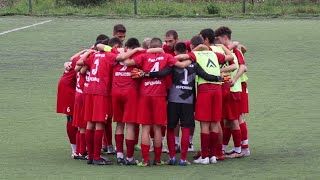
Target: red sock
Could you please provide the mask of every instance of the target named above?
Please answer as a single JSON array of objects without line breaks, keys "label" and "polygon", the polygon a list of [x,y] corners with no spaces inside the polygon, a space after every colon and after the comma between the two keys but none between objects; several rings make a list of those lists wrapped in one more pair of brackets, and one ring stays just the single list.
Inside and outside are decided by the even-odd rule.
[{"label": "red sock", "polygon": [[166,126],[162,126],[161,129],[162,137],[165,137],[166,131],[167,127],[166,129]]},{"label": "red sock", "polygon": [[181,142],[181,158],[179,159],[183,160],[186,160],[189,144],[190,128],[181,128],[182,133]]},{"label": "red sock", "polygon": [[240,129],[236,130],[232,130],[232,134],[234,143],[234,147],[241,147],[241,133]]},{"label": "red sock", "polygon": [[124,138],[124,134],[115,134],[115,138],[116,148],[117,152],[119,152],[123,153],[123,148]]},{"label": "red sock", "polygon": [[167,131],[167,143],[169,151],[169,157],[171,158],[175,157],[176,153],[175,148],[175,141],[174,128],[168,128]]},{"label": "red sock", "polygon": [[219,139],[219,133],[213,132],[211,132],[210,135],[210,141],[211,147],[212,147],[210,152],[209,157],[216,156],[217,154],[217,146]]},{"label": "red sock", "polygon": [[231,135],[232,133],[231,128],[225,127],[223,130],[223,145],[228,145],[229,141],[230,141]]},{"label": "red sock", "polygon": [[82,155],[85,154],[86,148],[85,138],[85,134],[84,133],[80,133],[80,149],[79,153]]},{"label": "red sock", "polygon": [[76,135],[78,131],[78,129],[76,127],[72,126],[72,122],[67,122],[66,127],[67,134],[69,139],[70,144],[76,144]]},{"label": "red sock", "polygon": [[107,138],[106,131],[107,130],[103,130],[105,131],[103,135],[103,145],[104,147],[108,146]]},{"label": "red sock", "polygon": [[81,147],[80,140],[80,131],[77,131],[76,138],[76,154],[79,154],[80,152],[80,147],[81,149],[80,145]]},{"label": "red sock", "polygon": [[249,147],[248,142],[248,134],[247,125],[245,121],[244,123],[240,124],[241,135],[242,145],[242,149],[247,149]]},{"label": "red sock", "polygon": [[110,119],[108,118],[105,128],[106,128],[106,136],[107,146],[111,146],[113,145],[112,140],[112,119]]},{"label": "red sock", "polygon": [[160,161],[161,157],[162,149],[162,147],[154,147],[154,160],[156,161]]},{"label": "red sock", "polygon": [[89,157],[89,159],[93,159],[94,145],[94,130],[86,129],[85,137],[86,141],[87,148]]},{"label": "red sock", "polygon": [[220,143],[216,145],[216,156],[223,156],[223,153],[222,144]]},{"label": "red sock", "polygon": [[153,140],[154,136],[154,131],[152,127],[150,129],[150,136]]},{"label": "red sock", "polygon": [[134,153],[134,150],[135,140],[130,140],[126,139],[126,143],[127,155],[128,158],[132,158]]},{"label": "red sock", "polygon": [[135,127],[135,144],[138,144],[139,136],[140,129],[140,125],[138,124],[136,124]]},{"label": "red sock", "polygon": [[100,156],[101,154],[102,143],[102,139],[104,131],[104,130],[95,130],[94,135],[94,154],[93,158],[94,160],[98,160],[102,157]]},{"label": "red sock", "polygon": [[210,135],[208,134],[201,133],[201,156],[203,159],[208,157],[209,140]]},{"label": "red sock", "polygon": [[150,154],[149,153],[150,145],[147,145],[141,144],[142,157],[144,162],[146,162],[150,161]]}]

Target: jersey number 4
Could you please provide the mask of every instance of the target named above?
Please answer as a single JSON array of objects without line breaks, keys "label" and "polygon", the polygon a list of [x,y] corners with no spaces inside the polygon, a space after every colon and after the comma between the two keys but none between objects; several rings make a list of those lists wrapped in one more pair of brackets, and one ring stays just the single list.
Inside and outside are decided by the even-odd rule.
[{"label": "jersey number 4", "polygon": [[161,62],[155,62],[155,63],[151,70],[149,71],[152,72],[158,72],[159,71],[160,63]]}]

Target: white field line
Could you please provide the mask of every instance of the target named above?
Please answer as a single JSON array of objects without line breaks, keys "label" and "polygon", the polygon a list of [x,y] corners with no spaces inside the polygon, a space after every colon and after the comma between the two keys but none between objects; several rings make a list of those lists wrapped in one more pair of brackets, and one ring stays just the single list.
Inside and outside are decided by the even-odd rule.
[{"label": "white field line", "polygon": [[41,22],[26,26],[10,30],[6,31],[0,33],[0,35],[2,35],[13,32],[17,31],[31,27],[47,23],[52,21],[53,20],[49,20]]}]

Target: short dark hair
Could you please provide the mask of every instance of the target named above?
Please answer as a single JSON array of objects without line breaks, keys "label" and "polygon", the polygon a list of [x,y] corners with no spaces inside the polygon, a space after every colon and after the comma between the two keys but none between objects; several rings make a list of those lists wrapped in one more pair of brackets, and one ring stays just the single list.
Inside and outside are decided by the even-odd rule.
[{"label": "short dark hair", "polygon": [[232,32],[230,28],[223,26],[221,27],[220,27],[216,30],[215,31],[215,37],[222,36],[226,35],[231,41],[231,36]]},{"label": "short dark hair", "polygon": [[96,41],[103,40],[109,40],[109,37],[108,36],[104,34],[101,34],[96,37]]},{"label": "short dark hair", "polygon": [[108,45],[112,47],[116,45],[119,45],[119,47],[122,47],[123,43],[122,42],[119,38],[115,37],[114,37],[110,39],[108,43]]},{"label": "short dark hair", "polygon": [[201,44],[203,44],[204,40],[203,39],[200,35],[195,35],[197,36],[193,36],[190,41],[190,44],[194,46],[195,47],[196,47]]},{"label": "short dark hair", "polygon": [[114,32],[126,33],[126,29],[124,25],[122,24],[116,24],[114,27],[113,32],[116,33]]},{"label": "short dark hair", "polygon": [[100,40],[96,41],[94,46],[98,45],[96,44],[101,44],[108,45],[109,41],[108,43],[108,40]]},{"label": "short dark hair", "polygon": [[157,37],[153,38],[152,38],[150,42],[149,48],[161,48],[162,46],[162,40],[159,38],[155,38]]},{"label": "short dark hair", "polygon": [[174,30],[170,30],[166,32],[165,35],[166,37],[173,36],[174,39],[177,39],[178,37],[178,33]]},{"label": "short dark hair", "polygon": [[186,53],[187,49],[187,47],[185,43],[183,42],[179,42],[175,44],[174,49],[176,52],[181,53]]},{"label": "short dark hair", "polygon": [[214,42],[215,37],[215,33],[213,29],[209,28],[205,29],[204,29],[200,31],[200,34],[205,41],[206,37],[208,39],[210,44],[213,44]]},{"label": "short dark hair", "polygon": [[139,40],[136,38],[130,38],[126,41],[125,46],[126,47],[132,49],[136,48],[141,46]]}]

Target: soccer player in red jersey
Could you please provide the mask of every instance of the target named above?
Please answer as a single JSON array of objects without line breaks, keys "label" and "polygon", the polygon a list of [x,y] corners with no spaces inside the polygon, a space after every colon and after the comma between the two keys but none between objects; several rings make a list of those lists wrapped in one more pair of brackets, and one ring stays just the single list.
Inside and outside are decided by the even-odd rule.
[{"label": "soccer player in red jersey", "polygon": [[[221,85],[218,83],[213,84],[206,81],[200,82],[198,79],[197,93],[197,97],[195,113],[195,119],[200,121],[201,133],[201,157],[194,161],[196,163],[203,164],[216,163],[216,157],[209,158],[209,144],[212,143],[211,147],[216,147],[219,141],[219,134],[220,122],[222,118],[222,100]],[[212,60],[216,59],[218,64],[223,64],[227,61],[233,60],[233,57],[229,50],[223,46],[222,47],[226,55],[218,53],[214,53],[211,51],[203,51],[199,52],[195,51],[185,54],[176,56],[176,58],[181,59],[191,59],[198,62],[200,64],[201,61],[205,62],[208,61],[205,71],[209,74],[214,74],[214,72],[220,74],[220,67],[215,64]],[[190,40],[191,45],[191,49],[203,43],[203,38],[200,36],[195,36]],[[213,136],[210,142],[210,134]]]},{"label": "soccer player in red jersey", "polygon": [[114,26],[113,31],[113,36],[118,38],[123,42],[125,41],[126,35],[127,30],[126,29],[124,25],[122,24],[118,24]]},{"label": "soccer player in red jersey", "polygon": [[76,63],[78,59],[77,57],[85,51],[81,51],[70,58],[70,62],[66,62],[65,65],[65,71],[62,76],[58,84],[56,113],[60,113],[64,114],[67,116],[67,120],[66,127],[67,133],[72,150],[72,154],[71,155],[73,159],[76,154],[76,144],[77,128],[73,126],[72,125],[73,115],[74,103],[76,84],[76,72],[74,69],[76,65]]},{"label": "soccer player in red jersey", "polygon": [[86,65],[90,70],[90,80],[88,84],[87,90],[87,94],[85,100],[85,120],[87,121],[86,136],[86,141],[88,153],[89,157],[88,164],[101,165],[108,165],[113,163],[108,160],[101,157],[102,139],[104,131],[106,121],[107,117],[111,114],[111,98],[110,96],[111,92],[112,70],[112,66],[110,62],[114,62],[116,58],[115,54],[107,52],[97,52],[90,50],[85,53],[77,63],[78,66]]},{"label": "soccer player in red jersey", "polygon": [[[164,163],[160,160],[162,149],[162,141],[161,126],[165,126],[167,123],[166,104],[167,89],[166,82],[164,78],[145,78],[141,80],[140,89],[140,95],[138,105],[139,108],[137,122],[142,125],[142,136],[141,145],[142,151],[143,161],[138,164],[138,166],[150,166],[150,157],[149,153],[150,145],[150,137],[149,139],[150,128],[153,127],[154,131],[154,165],[161,165]],[[191,63],[187,61],[183,62],[179,62],[172,56],[168,54],[162,53],[145,53],[131,59],[124,61],[127,66],[131,66],[135,65],[139,67],[146,72],[152,72],[161,71],[164,67],[176,65],[176,66],[185,67]],[[157,38],[153,38],[150,43],[149,48],[162,48],[162,43],[161,39]]]},{"label": "soccer player in red jersey", "polygon": [[[227,119],[232,121],[227,121],[226,132],[228,132],[224,138],[224,148],[225,150],[230,138],[230,130],[227,129],[231,127],[232,131],[231,131],[233,138],[234,143],[234,147],[232,151],[228,153],[228,157],[234,158],[235,157],[241,157],[245,154],[250,155],[250,152],[248,148],[247,131],[246,125],[242,118],[240,118],[241,111],[241,107],[244,104],[241,104],[242,92],[231,92],[230,97],[232,109],[231,117]],[[235,76],[231,80],[231,86],[235,86],[235,83],[242,83],[240,78],[246,70],[244,58],[241,51],[236,48],[232,49],[232,50],[238,60],[239,68]],[[226,27],[221,27],[216,30],[216,38],[223,44],[228,47],[232,47],[231,34],[232,32],[230,28]],[[244,147],[244,151],[242,152],[241,145]]]}]

